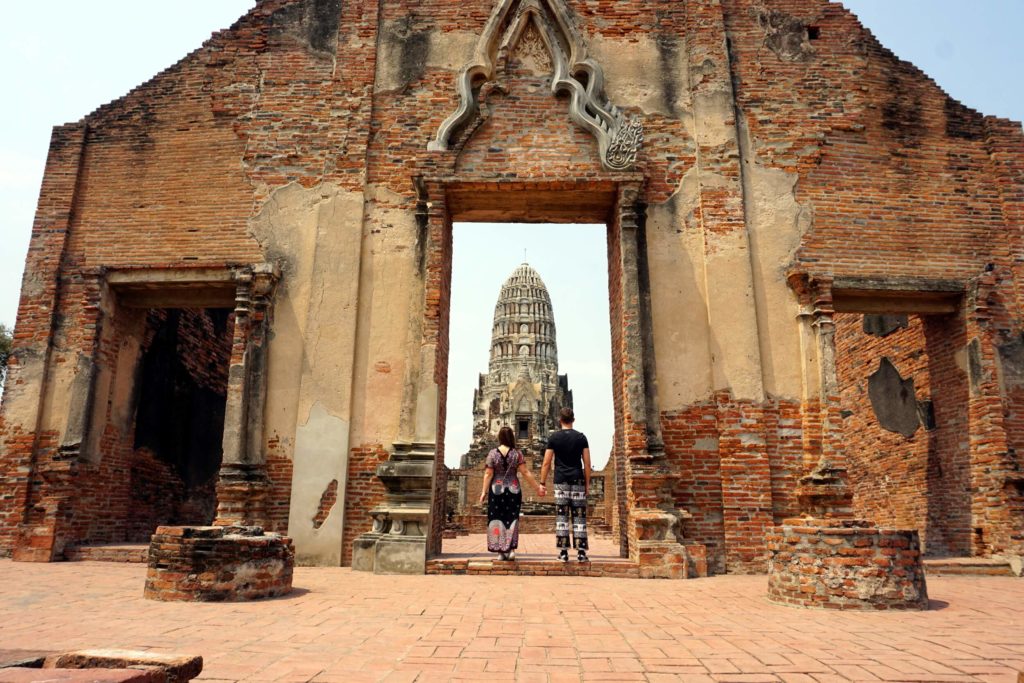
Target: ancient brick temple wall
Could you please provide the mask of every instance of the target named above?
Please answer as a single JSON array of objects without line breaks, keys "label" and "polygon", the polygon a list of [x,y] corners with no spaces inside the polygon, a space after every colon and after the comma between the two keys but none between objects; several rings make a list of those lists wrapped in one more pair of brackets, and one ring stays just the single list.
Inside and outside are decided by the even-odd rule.
[{"label": "ancient brick temple wall", "polygon": [[[565,1],[591,54],[604,67],[608,98],[644,122],[645,142],[633,174],[611,174],[599,164],[594,139],[569,121],[567,97],[551,95],[544,73],[548,58],[531,28],[508,53],[498,86],[483,89],[483,111],[443,154],[426,150],[441,123],[457,106],[456,72],[470,61],[493,0],[421,1],[261,0],[245,18],[131,94],[54,133],[29,253],[0,428],[0,551],[9,550],[27,509],[45,500],[30,523],[54,524],[91,462],[78,462],[75,406],[86,404],[89,390],[76,384],[80,359],[102,358],[99,321],[106,273],[226,270],[267,261],[282,269],[271,316],[264,451],[271,483],[268,522],[327,563],[346,559],[383,492],[372,472],[396,441],[406,439],[425,338],[439,349],[433,371],[444,404],[446,278],[425,268],[442,243],[427,235],[425,216],[447,200],[444,179],[490,193],[517,186],[530,201],[495,200],[514,219],[518,205],[543,214],[537,187],[614,194],[621,182],[637,183],[649,269],[653,345],[673,500],[694,515],[685,525],[686,540],[708,544],[712,568],[748,571],[764,564],[763,530],[795,510],[794,483],[836,434],[820,434],[819,391],[797,321],[801,304],[787,283],[787,274],[831,283],[835,290],[949,287],[964,293],[964,334],[933,321],[923,327],[938,432],[921,468],[906,472],[905,518],[925,527],[926,544],[962,552],[965,476],[980,494],[970,501],[974,554],[1020,545],[1024,498],[1014,470],[1024,437],[1024,383],[1014,376],[1013,344],[1021,335],[1020,225],[1024,217],[1024,138],[1019,125],[979,115],[949,98],[923,74],[885,50],[839,3],[816,0]],[[637,425],[618,420],[615,442],[615,525],[627,539],[631,468],[626,446]],[[983,372],[969,388],[968,417],[942,404],[934,384],[955,385],[965,347]],[[621,331],[634,303],[623,300],[615,229],[610,245],[613,349],[622,349]],[[881,466],[869,463],[856,481],[865,517],[889,515],[866,483]],[[332,514],[319,507],[333,481],[339,486]],[[935,506],[909,502],[914,486],[926,488]],[[111,468],[124,443],[104,433]],[[615,387],[624,387],[621,350],[612,358]],[[970,436],[969,476],[956,431]],[[615,396],[617,415],[624,416],[622,391]]]},{"label": "ancient brick temple wall", "polygon": [[[739,511],[745,507],[743,484],[723,491],[722,458],[726,451],[722,444],[723,415],[727,413],[730,397],[723,395],[720,403],[710,403],[679,413],[664,413],[661,419],[666,450],[674,475],[673,496],[676,506],[693,516],[684,522],[683,529],[686,542],[706,545],[709,570],[715,573],[725,572],[730,564],[727,554],[735,556],[736,569],[762,561],[757,559],[763,552],[763,540],[755,537],[742,539],[727,536],[724,511],[728,504]],[[768,474],[765,481],[753,480],[750,496],[765,488],[770,490],[769,504],[772,523],[778,523],[798,512],[795,496],[795,485],[803,471],[803,454],[801,406],[793,402],[779,402],[765,408],[756,423],[746,425],[750,434],[764,442]]]},{"label": "ancient brick temple wall", "polygon": [[[210,524],[215,511],[214,483],[220,463],[220,444],[233,321],[228,311],[212,312],[200,309],[166,310],[128,310],[116,316],[114,333],[102,347],[99,364],[110,369],[110,383],[117,398],[105,402],[102,433],[94,465],[83,465],[74,480],[77,491],[72,522],[64,528],[68,544],[147,540],[160,524]],[[135,359],[119,357],[123,348],[138,349]],[[134,396],[137,404],[117,405],[126,396]]]},{"label": "ancient brick temple wall", "polygon": [[[963,318],[956,315],[912,315],[901,318],[907,325],[884,336],[866,333],[862,314],[841,314],[836,317],[837,363],[842,400],[844,441],[849,460],[856,515],[887,527],[919,529],[925,551],[933,555],[965,555],[970,553],[970,466],[966,435],[968,431],[968,376],[955,355],[966,344]],[[888,411],[902,405],[910,419],[913,434],[905,435],[883,427],[869,395],[869,376],[878,371],[883,358],[888,358],[904,380],[913,380],[914,396],[905,396],[908,387],[890,386],[876,396]]]}]

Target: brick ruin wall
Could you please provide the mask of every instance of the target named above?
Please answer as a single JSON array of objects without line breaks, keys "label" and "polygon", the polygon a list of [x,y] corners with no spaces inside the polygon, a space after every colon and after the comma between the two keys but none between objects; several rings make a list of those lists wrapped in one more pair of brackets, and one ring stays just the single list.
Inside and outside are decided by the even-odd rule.
[{"label": "brick ruin wall", "polygon": [[[122,407],[110,401],[102,432],[96,466],[84,465],[75,478],[76,493],[71,524],[65,527],[66,543],[145,542],[161,524],[210,524],[216,507],[214,486],[220,461],[228,361],[233,323],[229,311],[141,309],[118,318],[121,323],[135,322],[131,329],[117,328],[96,360],[112,370],[110,385],[134,384],[130,394],[138,403]],[[138,346],[138,365],[120,363],[117,352],[134,341]],[[117,372],[128,369],[129,377],[118,377]]]},{"label": "brick ruin wall", "polygon": [[[436,171],[425,144],[454,106],[453,64],[444,65],[433,48],[475,39],[491,7],[490,0],[364,3],[265,0],[231,29],[122,99],[54,132],[18,317],[7,404],[39,391],[44,363],[52,374],[93,353],[97,298],[83,282],[98,268],[218,267],[270,260],[283,261],[282,297],[303,287],[289,278],[301,271],[285,235],[254,234],[252,219],[273,208],[281,192],[327,187],[366,195],[366,292],[389,292],[388,273],[402,273],[426,288],[428,302],[446,311],[445,278],[422,272],[414,219],[417,193],[413,177]],[[998,379],[999,354],[1011,358],[1020,335],[1020,238],[1005,227],[1024,223],[1024,137],[1012,123],[982,117],[945,96],[928,78],[881,47],[840,5],[819,0],[724,0],[717,20],[689,3],[603,2],[571,2],[580,28],[605,62],[614,64],[616,43],[642,31],[661,47],[650,67],[658,70],[663,92],[614,91],[620,103],[645,117],[644,205],[677,212],[672,239],[688,240],[735,199],[706,193],[692,210],[680,203],[699,151],[688,122],[687,52],[726,34],[743,152],[756,162],[747,181],[775,172],[795,177],[793,198],[814,221],[792,244],[792,269],[824,276],[973,282],[989,265],[1002,313],[995,331],[967,326],[968,337],[950,331],[953,349],[930,348],[944,363],[977,337],[980,363]],[[675,504],[694,515],[684,528],[687,541],[707,543],[713,569],[752,567],[763,561],[762,530],[797,511],[792,491],[812,456],[814,422],[792,379],[769,382],[763,403],[737,399],[721,386],[682,401],[667,388],[677,377],[663,383],[662,417]],[[532,58],[512,56],[506,91],[488,95],[489,112],[449,172],[464,180],[608,178],[593,154],[594,140],[568,121],[565,98],[551,97]],[[398,408],[376,405],[352,409],[345,489],[335,499],[344,506],[343,562],[384,491],[372,474],[394,439]],[[58,415],[13,423],[7,409],[0,418],[0,548],[9,549],[28,491],[29,468],[55,461],[63,427]],[[413,358],[404,330],[362,329],[351,375],[337,381],[353,388],[356,405],[399,394]],[[941,522],[911,500],[914,487],[932,485],[940,502],[961,505],[952,487],[938,482],[920,462],[927,452],[899,447],[919,464],[900,483],[898,520],[944,532],[947,551],[962,552],[962,507]],[[296,427],[272,422],[266,433],[272,528],[287,528]],[[1003,472],[1012,466],[1003,455],[1024,439],[1024,381],[1015,381],[997,406],[972,397],[967,430],[1005,411],[1005,446],[984,454]],[[1024,509],[1018,485],[993,476],[991,510],[971,509],[986,529],[1011,528]],[[613,525],[628,538],[625,433],[616,425]],[[851,474],[865,517],[888,514],[867,491],[884,464],[861,456]],[[415,305],[360,293],[361,324],[392,305],[415,310]],[[621,346],[618,277],[611,272],[613,349]],[[944,364],[920,380],[919,390],[956,374]],[[938,423],[961,424],[931,389]],[[445,323],[438,333],[438,379],[446,375]],[[948,450],[942,477],[959,476],[960,454]],[[652,270],[654,295],[673,286],[665,271]],[[655,337],[655,347],[671,356],[674,332]],[[848,359],[872,351],[843,336]],[[901,372],[923,372],[918,359],[903,361]],[[773,282],[785,273],[766,269],[757,276]],[[839,373],[855,383],[853,361]],[[104,539],[128,532],[123,529],[99,532]],[[723,161],[724,176],[741,172]]]},{"label": "brick ruin wall", "polygon": [[[964,319],[956,315],[909,315],[895,318],[906,327],[872,333],[865,332],[865,315],[839,314],[836,320],[836,343],[844,436],[854,492],[855,516],[889,528],[918,529],[927,555],[971,555],[971,489],[968,419],[969,382],[964,355],[957,356],[966,346]],[[869,378],[878,371],[885,358],[889,360],[904,380],[912,380],[914,384],[878,384],[874,399],[879,408],[875,410],[869,390]],[[905,434],[882,426],[878,412],[884,415],[902,412],[907,422]]]}]

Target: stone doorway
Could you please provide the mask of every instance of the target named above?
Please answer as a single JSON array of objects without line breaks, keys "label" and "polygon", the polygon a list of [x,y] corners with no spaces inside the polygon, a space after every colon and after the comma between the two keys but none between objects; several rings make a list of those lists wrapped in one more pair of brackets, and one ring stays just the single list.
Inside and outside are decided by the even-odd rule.
[{"label": "stone doorway", "polygon": [[972,555],[971,451],[969,441],[971,410],[968,327],[963,310],[962,291],[879,291],[873,292],[835,291],[835,358],[842,437],[846,452],[855,513],[888,527],[919,529],[923,553],[933,557],[964,557]]},{"label": "stone doorway", "polygon": [[[249,410],[252,397],[262,395],[262,328],[270,289],[259,284],[273,279],[273,272],[248,267],[235,269],[134,270],[99,272],[82,282],[82,300],[92,313],[88,324],[68,333],[82,336],[74,341],[94,349],[89,358],[81,358],[67,391],[55,393],[43,410],[68,412],[68,419],[55,448],[38,459],[14,553],[15,560],[108,559],[132,560],[140,555],[131,544],[147,544],[158,526],[234,522],[236,471],[253,469],[238,452],[251,428],[259,428],[262,410]],[[248,486],[246,500],[258,499]]]},{"label": "stone doorway", "polygon": [[390,460],[376,470],[387,491],[384,502],[373,511],[374,528],[354,543],[353,568],[381,573],[422,573],[428,559],[439,554],[445,521],[446,482],[443,473],[443,427],[446,413],[452,244],[452,225],[455,221],[605,223],[607,228],[612,348],[612,382],[616,429],[613,459],[615,504],[613,515],[621,554],[640,565],[640,576],[682,578],[687,575],[687,549],[679,543],[678,529],[683,517],[671,504],[671,476],[665,460],[657,401],[643,218],[644,210],[639,201],[642,177],[626,174],[611,180],[584,178],[553,181],[479,181],[469,178],[419,178],[422,263],[424,295],[415,337],[421,339],[419,357],[403,401],[400,436]]},{"label": "stone doorway", "polygon": [[[490,561],[497,556],[486,553],[487,507],[478,503],[488,454],[497,442],[497,430],[510,426],[533,477],[539,477],[548,434],[557,429],[557,413],[563,407],[575,408],[578,427],[590,438],[592,471],[588,511],[592,556],[617,560],[621,554],[618,536],[612,539],[614,414],[612,387],[606,224],[457,223],[453,225],[453,255],[445,429],[439,443],[444,449],[446,488],[442,557],[447,561],[457,558]],[[523,476],[523,505],[518,523],[520,561],[554,558],[555,504],[550,474],[547,494],[541,498]]]}]

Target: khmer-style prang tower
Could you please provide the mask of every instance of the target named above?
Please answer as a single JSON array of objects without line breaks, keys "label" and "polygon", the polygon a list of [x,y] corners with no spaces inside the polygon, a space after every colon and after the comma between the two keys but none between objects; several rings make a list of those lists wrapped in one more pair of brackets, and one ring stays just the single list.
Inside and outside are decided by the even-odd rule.
[{"label": "khmer-style prang tower", "polygon": [[549,293],[541,277],[530,265],[522,263],[502,285],[495,308],[488,373],[480,375],[478,386],[474,393],[473,426],[473,440],[469,451],[463,455],[460,465],[462,470],[476,467],[496,443],[498,430],[505,425],[511,426],[515,432],[520,448],[534,456],[541,455],[548,433],[558,427],[557,414],[562,406],[572,406],[572,392],[568,389],[568,375],[559,375],[555,324]]}]

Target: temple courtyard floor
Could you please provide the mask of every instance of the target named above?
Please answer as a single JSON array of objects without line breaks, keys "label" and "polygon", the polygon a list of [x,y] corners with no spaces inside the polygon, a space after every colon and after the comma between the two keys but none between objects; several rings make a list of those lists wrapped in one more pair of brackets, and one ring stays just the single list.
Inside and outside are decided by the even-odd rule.
[{"label": "temple courtyard floor", "polygon": [[197,604],[151,602],[142,599],[145,565],[89,562],[29,564],[0,560],[0,649],[127,648],[202,655],[206,663],[201,679],[225,681],[576,681],[828,682],[833,681],[1015,681],[1024,667],[1024,579],[996,577],[934,577],[927,582],[933,608],[926,612],[833,613],[774,606],[767,601],[765,576],[727,576],[675,582],[603,578],[491,576],[376,576],[339,568],[297,568],[294,593],[286,597],[257,603]]}]

